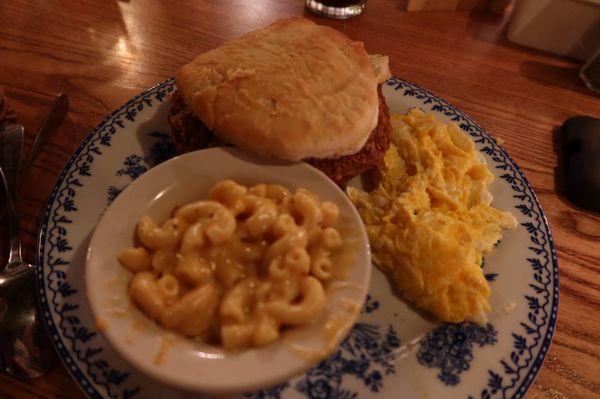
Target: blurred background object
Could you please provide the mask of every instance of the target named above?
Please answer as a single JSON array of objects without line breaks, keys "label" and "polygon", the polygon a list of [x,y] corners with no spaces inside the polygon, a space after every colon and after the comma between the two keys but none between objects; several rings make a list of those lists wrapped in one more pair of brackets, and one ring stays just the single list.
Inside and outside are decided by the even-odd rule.
[{"label": "blurred background object", "polygon": [[338,19],[346,19],[361,14],[366,5],[366,0],[306,0],[306,7],[315,13],[326,17]]},{"label": "blurred background object", "polygon": [[515,43],[584,61],[589,60],[600,46],[600,0],[516,0],[507,32],[507,38]]},{"label": "blurred background object", "polygon": [[516,0],[507,31],[507,39],[518,44],[572,58],[586,62],[579,75],[590,90],[600,92],[600,0]]},{"label": "blurred background object", "polygon": [[580,72],[580,77],[590,90],[592,90],[600,94],[600,46],[594,55],[588,61],[582,68]]},{"label": "blurred background object", "polygon": [[503,13],[512,1],[513,0],[400,0],[400,9],[407,11],[424,11],[459,10],[485,10],[497,13]]}]

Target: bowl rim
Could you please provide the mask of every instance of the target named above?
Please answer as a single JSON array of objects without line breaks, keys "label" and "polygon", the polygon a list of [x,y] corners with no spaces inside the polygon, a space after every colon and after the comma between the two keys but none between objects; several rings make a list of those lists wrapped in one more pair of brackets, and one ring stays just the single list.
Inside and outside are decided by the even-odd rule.
[{"label": "bowl rim", "polygon": [[[86,251],[85,264],[85,273],[86,299],[90,307],[94,320],[105,319],[106,313],[102,312],[103,308],[99,302],[99,288],[90,269],[94,267],[95,250],[116,209],[124,206],[130,197],[162,173],[200,157],[205,157],[210,154],[221,152],[261,167],[280,166],[291,166],[303,168],[307,174],[312,174],[311,181],[319,182],[329,191],[343,202],[350,211],[350,217],[360,230],[353,232],[360,240],[356,264],[363,270],[358,304],[361,310],[366,299],[370,282],[372,268],[370,246],[362,219],[343,190],[320,171],[306,163],[283,161],[264,157],[231,147],[217,147],[192,152],[174,157],[149,170],[125,188],[103,213],[95,228]],[[305,371],[330,354],[343,340],[360,316],[360,310],[351,315],[347,326],[335,344],[330,346],[323,356],[317,359],[303,359],[292,367],[270,362],[261,362],[268,369],[277,366],[279,371],[275,374],[265,373],[260,378],[244,382],[224,379],[218,380],[199,378],[192,380],[172,372],[166,373],[152,359],[153,354],[149,350],[145,360],[141,360],[130,347],[123,336],[115,333],[113,329],[98,328],[112,349],[128,363],[138,370],[156,380],[177,388],[202,393],[224,394],[241,393],[271,386],[282,382]],[[284,346],[280,338],[276,343],[259,348],[245,349],[239,353],[249,353],[254,352],[259,356],[261,351],[274,345],[283,350]],[[224,355],[221,359],[225,362],[239,352],[228,352],[221,350]],[[179,339],[185,342],[193,342],[179,335]],[[171,335],[168,331],[157,325],[159,330]],[[230,367],[231,375],[235,375],[235,368]],[[361,259],[366,261],[363,266]]]}]

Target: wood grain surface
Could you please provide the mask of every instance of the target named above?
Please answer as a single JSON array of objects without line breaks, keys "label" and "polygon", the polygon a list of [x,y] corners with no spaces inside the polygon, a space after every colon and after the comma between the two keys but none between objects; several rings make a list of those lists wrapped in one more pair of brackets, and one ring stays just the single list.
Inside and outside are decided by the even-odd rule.
[{"label": "wood grain surface", "polygon": [[[556,130],[567,117],[584,114],[600,117],[600,99],[585,88],[578,78],[579,63],[508,43],[504,34],[508,17],[480,12],[402,12],[395,0],[369,0],[365,15],[346,21],[327,20],[307,14],[310,18],[343,31],[352,38],[363,41],[370,52],[390,55],[392,74],[425,87],[463,110],[492,134],[503,139],[505,147],[522,168],[538,194],[553,231],[559,258],[561,296],[557,329],[549,356],[526,398],[600,398],[600,216],[574,207],[565,199],[555,175],[557,165]],[[177,68],[197,54],[281,17],[306,14],[302,0],[271,1],[267,0],[182,0],[175,2],[163,0],[107,0],[49,1],[1,0],[0,5],[0,81],[26,130],[26,147],[30,145],[54,95],[59,92],[67,92],[72,102],[67,121],[41,154],[29,172],[21,192],[18,207],[22,217],[22,232],[26,259],[33,261],[42,207],[60,171],[75,148],[95,125],[105,116],[142,90],[173,75]],[[33,381],[21,382],[0,374],[0,398],[80,398],[84,396],[62,366],[58,364],[48,375]]]}]

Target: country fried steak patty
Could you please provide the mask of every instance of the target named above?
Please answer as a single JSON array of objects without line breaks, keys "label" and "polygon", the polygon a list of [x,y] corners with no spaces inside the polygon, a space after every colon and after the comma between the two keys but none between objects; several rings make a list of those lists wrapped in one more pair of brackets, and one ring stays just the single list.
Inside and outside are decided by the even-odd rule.
[{"label": "country fried steak patty", "polygon": [[[357,153],[336,158],[319,159],[313,158],[304,159],[308,163],[322,171],[336,183],[341,184],[354,177],[369,170],[378,164],[389,147],[391,138],[391,126],[388,107],[379,84],[378,88],[379,102],[379,109],[378,122],[362,149]],[[176,149],[179,153],[183,153],[220,145],[226,145],[209,130],[189,109],[185,104],[181,95],[176,91],[172,96],[172,107],[168,116],[168,120],[172,128],[172,139]]]}]

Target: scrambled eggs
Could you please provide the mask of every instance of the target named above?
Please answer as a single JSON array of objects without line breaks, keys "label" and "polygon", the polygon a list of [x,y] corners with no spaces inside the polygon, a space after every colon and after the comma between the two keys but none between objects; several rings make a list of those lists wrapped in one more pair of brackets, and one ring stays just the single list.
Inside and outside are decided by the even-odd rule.
[{"label": "scrambled eggs", "polygon": [[393,134],[391,146],[378,170],[378,186],[370,193],[349,187],[348,194],[360,213],[366,226],[376,264],[389,273],[405,298],[444,321],[453,322],[471,321],[484,322],[490,307],[488,300],[490,289],[481,269],[482,258],[502,237],[502,228],[515,228],[518,222],[510,213],[500,211],[490,206],[492,196],[487,187],[494,179],[482,156],[476,149],[472,141],[453,124],[443,124],[432,115],[413,109],[406,115],[392,115]]}]

